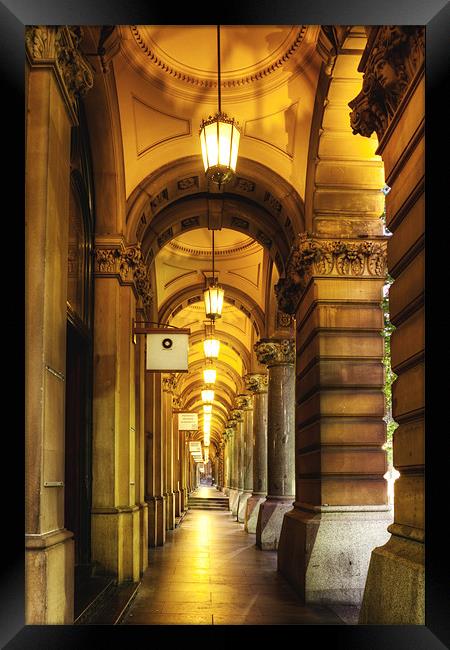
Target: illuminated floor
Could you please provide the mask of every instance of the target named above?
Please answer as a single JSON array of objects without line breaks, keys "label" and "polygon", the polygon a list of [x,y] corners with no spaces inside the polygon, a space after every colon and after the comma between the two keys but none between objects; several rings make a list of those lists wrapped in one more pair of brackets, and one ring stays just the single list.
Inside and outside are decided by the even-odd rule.
[{"label": "illuminated floor", "polygon": [[[179,528],[168,532],[166,545],[149,550],[149,567],[144,576],[136,597],[123,620],[122,624],[161,625],[191,624],[198,625],[244,624],[261,625],[292,624],[344,624],[344,620],[326,607],[306,607],[302,605],[293,590],[276,569],[276,552],[261,551],[255,547],[255,535],[248,534],[229,512],[193,510],[188,512]],[[198,495],[207,496],[220,495],[215,489],[201,488]]]}]

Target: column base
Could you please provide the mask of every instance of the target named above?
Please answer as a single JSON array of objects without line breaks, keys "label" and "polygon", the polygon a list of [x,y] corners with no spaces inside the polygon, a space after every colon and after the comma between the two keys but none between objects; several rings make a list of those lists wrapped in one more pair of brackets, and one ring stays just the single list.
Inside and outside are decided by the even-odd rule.
[{"label": "column base", "polygon": [[246,532],[251,533],[256,533],[257,524],[259,511],[261,503],[265,502],[266,496],[264,495],[258,495],[252,494],[246,503],[246,509],[244,522],[245,526],[244,527]]},{"label": "column base", "polygon": [[386,542],[388,536],[387,527],[392,520],[392,511],[386,506],[308,506],[302,507],[297,502],[295,506],[284,518],[278,550],[278,570],[284,575],[306,604],[338,604],[357,605],[361,603],[371,553],[374,548]]},{"label": "column base", "polygon": [[229,507],[232,514],[232,515],[237,516],[237,513],[239,498],[242,493],[243,492],[236,488],[231,488],[230,490],[229,503]]},{"label": "column base", "polygon": [[72,532],[64,529],[45,534],[26,535],[25,576],[25,625],[46,625],[73,624],[74,616],[74,541]]},{"label": "column base", "polygon": [[149,547],[163,546],[166,538],[166,516],[165,497],[163,496],[147,497],[148,509],[148,543]]},{"label": "column base", "polygon": [[179,490],[175,490],[174,492],[175,516],[176,518],[181,516],[182,509],[181,508],[181,491]]},{"label": "column base", "polygon": [[294,497],[280,498],[267,497],[260,505],[258,516],[256,531],[256,545],[263,550],[277,550],[283,522],[283,518],[286,513],[292,510]]},{"label": "column base", "polygon": [[166,507],[166,530],[173,530],[175,527],[175,496],[174,492],[168,492],[164,494]]},{"label": "column base", "polygon": [[425,579],[423,531],[417,531],[408,527],[394,524],[389,527],[389,532],[404,532],[407,536],[403,537],[393,534],[386,544],[372,551],[362,605],[360,613],[359,624],[416,625],[425,625]]},{"label": "column base", "polygon": [[252,492],[244,490],[240,495],[238,503],[237,514],[237,518],[238,522],[243,523],[245,522],[246,507],[249,499],[252,495]]},{"label": "column base", "polygon": [[140,568],[139,531],[140,525],[139,506],[124,506],[122,507],[96,508],[92,510],[92,560],[99,563],[98,573],[116,576],[118,583],[128,580],[138,583],[140,576]]}]

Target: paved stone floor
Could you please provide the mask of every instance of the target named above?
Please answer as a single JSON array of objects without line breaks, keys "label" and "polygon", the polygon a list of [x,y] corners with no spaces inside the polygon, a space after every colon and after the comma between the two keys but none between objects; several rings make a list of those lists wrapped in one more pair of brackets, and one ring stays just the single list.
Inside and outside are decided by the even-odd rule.
[{"label": "paved stone floor", "polygon": [[[161,547],[149,549],[149,567],[143,576],[142,583],[134,600],[123,619],[121,624],[160,625],[254,625],[325,624],[343,625],[345,620],[326,607],[305,607],[287,582],[276,570],[277,559],[275,551],[261,551],[255,545],[255,535],[246,533],[243,528],[228,511],[212,511],[192,510],[187,513],[180,527],[167,533],[166,544]],[[197,496],[220,495],[215,488],[200,488]]]}]

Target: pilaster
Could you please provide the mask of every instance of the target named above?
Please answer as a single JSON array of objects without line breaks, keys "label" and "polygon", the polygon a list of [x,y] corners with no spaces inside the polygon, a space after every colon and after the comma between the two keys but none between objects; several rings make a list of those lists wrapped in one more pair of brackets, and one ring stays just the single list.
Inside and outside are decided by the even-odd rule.
[{"label": "pilaster", "polygon": [[25,577],[26,587],[25,624],[69,624],[73,622],[74,584],[74,549],[73,534],[64,528],[64,464],[68,238],[69,216],[71,127],[77,124],[77,98],[92,86],[92,71],[78,49],[82,36],[81,28],[42,26],[28,26],[25,31],[26,61],[28,72],[28,86],[26,118],[26,159],[25,200],[26,220],[25,247],[26,275],[25,328],[26,402],[25,421],[26,481],[25,546],[26,550]]},{"label": "pilaster", "polygon": [[424,190],[425,28],[418,26],[381,26],[372,28],[359,68],[363,75],[362,91],[351,103],[351,124],[354,132],[367,137],[375,130],[379,140],[378,152],[385,164],[386,184],[391,188],[386,197],[386,225],[392,233],[387,248],[389,272],[394,279],[390,292],[390,320],[396,328],[391,337],[391,367],[397,376],[392,388],[393,417],[398,424],[393,440],[393,462],[400,475],[395,484],[394,523],[387,528],[390,537],[385,545],[374,549],[371,557],[360,617],[360,624],[425,624],[424,565],[425,557],[424,508],[424,458],[425,436],[424,411]]}]

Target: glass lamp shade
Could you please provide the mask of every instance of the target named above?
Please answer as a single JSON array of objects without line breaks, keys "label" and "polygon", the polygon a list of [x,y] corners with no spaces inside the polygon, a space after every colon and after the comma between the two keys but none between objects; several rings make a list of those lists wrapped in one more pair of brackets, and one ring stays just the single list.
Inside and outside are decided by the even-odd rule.
[{"label": "glass lamp shade", "polygon": [[206,389],[201,391],[202,399],[203,402],[207,403],[211,403],[214,399],[214,390],[208,389]]},{"label": "glass lamp shade", "polygon": [[210,434],[211,424],[209,421],[208,423],[204,423],[203,428],[203,433],[208,435]]},{"label": "glass lamp shade", "polygon": [[207,463],[209,459],[209,448],[207,445],[204,450],[204,462]]},{"label": "glass lamp shade", "polygon": [[213,284],[204,290],[204,301],[205,307],[206,317],[212,320],[214,320],[221,317],[223,307],[224,295],[224,291],[219,285]]},{"label": "glass lamp shade", "polygon": [[231,181],[235,175],[240,136],[240,130],[237,123],[234,118],[229,118],[225,113],[217,112],[214,116],[202,121],[200,128],[200,139],[204,166],[206,176],[213,182],[219,185]]},{"label": "glass lamp shade", "polygon": [[205,413],[203,419],[204,424],[208,423],[209,425],[211,422],[212,418],[212,414],[210,413]]},{"label": "glass lamp shade", "polygon": [[211,414],[212,412],[212,404],[204,404],[203,406],[203,410],[204,414]]},{"label": "glass lamp shade", "polygon": [[206,384],[214,384],[216,380],[216,369],[212,368],[207,368],[203,370],[203,376],[205,385]]},{"label": "glass lamp shade", "polygon": [[217,359],[219,354],[220,346],[220,341],[217,339],[211,337],[204,340],[204,353],[206,358]]}]

